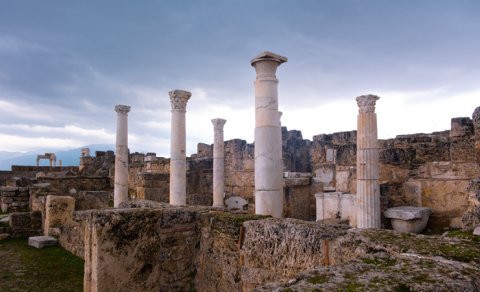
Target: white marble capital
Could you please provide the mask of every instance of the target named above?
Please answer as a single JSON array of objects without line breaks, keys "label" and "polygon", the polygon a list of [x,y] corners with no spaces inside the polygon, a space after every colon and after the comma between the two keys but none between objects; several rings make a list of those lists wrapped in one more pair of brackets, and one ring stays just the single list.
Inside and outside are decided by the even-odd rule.
[{"label": "white marble capital", "polygon": [[363,95],[359,96],[356,98],[357,104],[359,108],[359,113],[367,113],[371,112],[371,113],[375,112],[375,108],[376,102],[379,98],[378,96],[369,94],[370,95]]},{"label": "white marble capital", "polygon": [[114,109],[118,114],[128,114],[128,112],[130,112],[131,107],[126,105],[116,105]]},{"label": "white marble capital", "polygon": [[214,127],[214,131],[223,131],[223,128],[227,120],[218,118],[216,119],[212,119],[211,121]]},{"label": "white marble capital", "polygon": [[187,103],[191,96],[191,93],[187,91],[183,90],[174,90],[169,92],[171,104],[171,108],[173,112],[175,110],[182,111],[186,111],[186,107]]}]

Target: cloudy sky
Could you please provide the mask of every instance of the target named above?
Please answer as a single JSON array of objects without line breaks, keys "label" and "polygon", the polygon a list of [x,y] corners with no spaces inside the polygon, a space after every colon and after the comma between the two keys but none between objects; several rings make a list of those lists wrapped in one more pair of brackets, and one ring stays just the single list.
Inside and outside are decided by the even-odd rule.
[{"label": "cloudy sky", "polygon": [[165,156],[169,156],[170,118],[169,90],[187,89],[193,93],[187,107],[187,146],[190,153],[195,152],[197,142],[213,143],[212,118],[226,118],[225,139],[242,138],[252,143],[254,126],[254,71],[248,61],[264,49],[286,56],[290,59],[278,69],[280,110],[284,112],[281,123],[291,129],[301,130],[305,139],[317,134],[352,130],[356,128],[356,96],[371,93],[380,95],[377,107],[380,138],[389,138],[399,134],[436,131],[449,129],[451,117],[469,116],[480,103],[480,0],[407,0],[403,1],[385,0],[230,0],[166,1],[86,0],[82,1],[46,0],[0,0],[0,151],[21,151],[74,148],[90,144],[115,144],[116,113],[113,108],[118,103],[132,106],[129,116],[129,144],[131,151],[149,151]]}]

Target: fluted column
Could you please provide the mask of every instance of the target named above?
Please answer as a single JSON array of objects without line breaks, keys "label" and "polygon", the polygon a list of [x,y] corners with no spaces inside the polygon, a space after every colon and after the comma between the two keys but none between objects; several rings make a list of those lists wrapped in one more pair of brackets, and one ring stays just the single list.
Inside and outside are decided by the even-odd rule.
[{"label": "fluted column", "polygon": [[175,90],[169,92],[171,104],[171,145],[170,152],[171,150],[170,165],[170,193],[169,201],[171,205],[186,205],[186,119],[185,121],[186,106],[188,101],[191,96],[190,92],[182,90]]},{"label": "fluted column", "polygon": [[214,127],[214,135],[213,158],[213,207],[224,207],[224,186],[225,182],[224,173],[224,135],[223,128],[226,121],[225,119],[211,119],[212,123]]},{"label": "fluted column", "polygon": [[114,207],[117,208],[120,203],[128,200],[128,113],[130,110],[130,106],[122,105],[116,105],[115,110],[117,113],[116,145],[115,160],[114,189]]},{"label": "fluted column", "polygon": [[477,163],[479,163],[480,165],[480,107],[477,107],[472,115],[473,125],[474,123],[475,139],[475,150]]},{"label": "fluted column", "polygon": [[357,228],[381,228],[380,213],[380,206],[379,175],[378,166],[379,168],[379,157],[377,131],[377,120],[375,112],[375,104],[379,97],[374,95],[364,95],[356,98],[359,108],[359,112],[357,122]]},{"label": "fluted column", "polygon": [[251,64],[256,69],[255,94],[255,213],[258,214],[270,215],[276,218],[282,217],[283,211],[283,163],[281,157],[282,147],[281,142],[281,131],[278,107],[278,80],[275,74],[278,66],[287,61],[287,58],[270,52],[264,52],[252,59]]}]

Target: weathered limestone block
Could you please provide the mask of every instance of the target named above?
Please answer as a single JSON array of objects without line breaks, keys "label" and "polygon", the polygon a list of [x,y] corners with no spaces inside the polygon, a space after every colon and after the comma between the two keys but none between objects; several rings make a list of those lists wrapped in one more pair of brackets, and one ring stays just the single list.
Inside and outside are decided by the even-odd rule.
[{"label": "weathered limestone block", "polygon": [[245,237],[242,248],[244,257],[244,265],[242,269],[243,290],[249,290],[265,282],[286,280],[293,276],[299,272],[319,266],[328,264],[329,242],[344,234],[349,226],[343,225],[327,225],[311,222],[307,222],[289,218],[285,219],[268,219],[256,221],[249,221],[244,223],[245,233]]},{"label": "weathered limestone block", "polygon": [[467,189],[468,195],[467,211],[463,214],[462,219],[462,230],[472,231],[475,227],[480,226],[480,179],[476,179],[471,181]]},{"label": "weathered limestone block", "polygon": [[316,202],[316,221],[327,219],[344,219],[348,220],[350,226],[356,227],[357,223],[356,222],[357,218],[355,202],[357,196],[350,194],[346,194],[339,192],[332,192],[328,193],[319,193],[315,194]]},{"label": "weathered limestone block", "polygon": [[[294,179],[285,179],[284,196],[285,196],[284,201],[283,211],[284,217],[291,218],[306,220],[310,220],[311,217],[314,217],[314,214],[310,214],[310,207],[309,209],[311,193],[310,192],[310,185],[304,183],[299,177]],[[298,185],[287,181],[289,180],[297,180]]]},{"label": "weathered limestone block", "polygon": [[333,242],[330,255],[334,260],[334,264],[347,263],[362,256],[382,252],[392,255],[398,255],[404,253],[423,256],[433,260],[436,257],[441,257],[440,261],[456,261],[462,264],[472,264],[476,266],[480,263],[480,246],[474,242],[460,239],[448,236],[428,236],[409,233],[399,233],[392,230],[380,229],[376,230],[372,229],[367,230],[351,229],[344,235]]},{"label": "weathered limestone block", "polygon": [[109,207],[110,196],[107,191],[81,191],[76,194],[72,196],[75,198],[75,210],[101,209]]},{"label": "weathered limestone block", "polygon": [[13,236],[32,236],[41,235],[42,231],[42,215],[38,210],[33,212],[27,212],[11,213],[9,219],[9,223]]},{"label": "weathered limestone block", "polygon": [[335,164],[331,163],[327,164],[322,165],[314,171],[314,175],[313,179],[314,183],[322,183],[324,191],[325,190],[326,191],[330,190],[333,191],[335,190],[335,186],[334,182],[335,178]]},{"label": "weathered limestone block", "polygon": [[61,228],[63,225],[71,223],[75,206],[75,200],[73,197],[65,196],[57,196],[49,195],[46,199],[45,213],[46,211],[44,226],[44,235],[50,235],[50,228]]},{"label": "weathered limestone block", "polygon": [[241,270],[243,263],[243,257],[240,255],[242,246],[242,226],[244,221],[256,220],[265,218],[265,216],[261,216],[239,212],[230,213],[222,212],[210,212],[201,214],[200,223],[200,231],[201,233],[200,244],[195,261],[196,272],[195,279],[195,289],[198,291],[242,291]]},{"label": "weathered limestone block", "polygon": [[450,137],[458,137],[469,136],[473,135],[474,131],[473,121],[468,117],[458,117],[456,118],[452,118],[451,120],[451,124]]},{"label": "weathered limestone block", "polygon": [[475,151],[476,160],[480,165],[480,107],[477,107],[474,111],[472,115],[472,120],[474,128]]},{"label": "weathered limestone block", "polygon": [[74,211],[72,215],[72,220],[62,226],[60,234],[58,238],[59,243],[62,247],[80,258],[85,259],[85,230],[86,226],[85,224],[87,219],[90,215],[91,211]]},{"label": "weathered limestone block", "polygon": [[38,249],[46,247],[55,246],[57,245],[58,241],[56,238],[49,236],[34,236],[28,238],[28,245],[38,248]]},{"label": "weathered limestone block", "polygon": [[213,157],[213,146],[208,144],[202,143],[198,143],[197,146],[197,159],[212,159]]},{"label": "weathered limestone block", "polygon": [[383,253],[373,255],[367,255],[344,264],[327,267],[321,267],[298,275],[288,283],[273,283],[257,287],[254,291],[373,291],[477,291],[479,270],[471,265],[410,254],[402,254],[398,256],[394,256]]},{"label": "weathered limestone block", "polygon": [[199,243],[199,239],[196,229],[197,212],[192,208],[177,208],[173,207],[165,209],[131,209],[92,211],[86,223],[85,268],[84,287],[85,291],[188,291],[194,288],[193,282],[195,273],[194,259],[196,247]]},{"label": "weathered limestone block", "polygon": [[391,219],[391,223],[394,230],[399,232],[416,233],[421,233],[425,228],[427,224],[429,217],[432,212],[431,209],[422,207],[402,206],[398,207],[390,208],[384,212],[384,216]]},{"label": "weathered limestone block", "polygon": [[432,209],[433,213],[430,217],[429,225],[439,227],[461,228],[461,219],[468,206],[468,194],[467,189],[469,184],[469,180],[424,180],[420,180],[422,196],[422,206]]}]

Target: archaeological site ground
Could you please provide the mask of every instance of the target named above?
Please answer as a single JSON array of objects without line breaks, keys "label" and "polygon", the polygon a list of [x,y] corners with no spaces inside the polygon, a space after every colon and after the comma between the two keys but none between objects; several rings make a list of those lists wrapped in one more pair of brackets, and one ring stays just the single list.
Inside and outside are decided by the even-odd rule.
[{"label": "archaeological site ground", "polygon": [[26,273],[14,258],[33,250],[58,254],[27,277],[17,286],[36,285],[31,291],[68,291],[63,287],[50,289],[33,280],[40,278],[55,282],[54,272],[65,269],[62,264],[80,271],[83,262],[83,280],[72,280],[72,290],[95,291],[480,291],[480,106],[472,110],[472,117],[451,117],[451,128],[441,132],[399,135],[395,139],[378,140],[376,106],[383,98],[370,94],[351,98],[358,106],[358,129],[337,133],[315,135],[312,140],[304,139],[301,132],[281,125],[276,72],[288,58],[264,51],[250,62],[257,75],[255,82],[255,140],[252,144],[240,139],[224,141],[223,128],[229,117],[212,117],[213,144],[198,143],[197,154],[186,157],[185,124],[187,106],[192,94],[184,90],[171,90],[171,154],[169,158],[157,157],[155,153],[128,153],[128,112],[136,110],[126,105],[116,105],[117,131],[115,152],[81,150],[78,166],[57,166],[55,153],[47,153],[38,159],[50,159],[51,166],[12,166],[11,171],[0,171],[0,266],[9,261],[9,278],[2,273],[0,290],[17,291],[13,279]]}]

